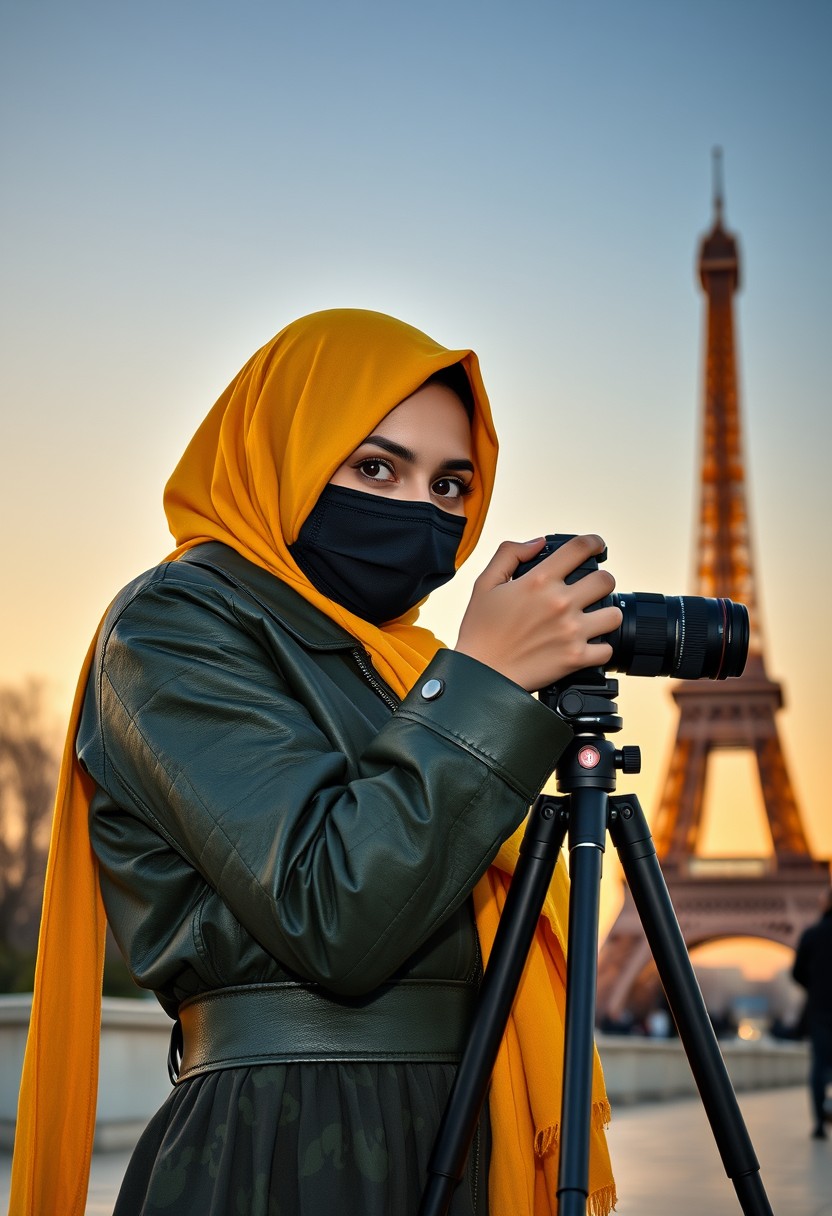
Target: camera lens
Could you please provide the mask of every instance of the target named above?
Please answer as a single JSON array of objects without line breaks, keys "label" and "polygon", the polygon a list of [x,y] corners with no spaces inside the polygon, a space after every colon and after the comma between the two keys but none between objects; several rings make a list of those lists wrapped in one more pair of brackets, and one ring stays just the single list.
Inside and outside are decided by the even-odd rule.
[{"label": "camera lens", "polygon": [[747,608],[728,599],[690,596],[665,596],[649,593],[614,594],[608,600],[622,609],[623,621],[619,630],[606,636],[606,640],[614,647],[609,669],[627,674],[649,676],[664,675],[681,679],[708,678],[718,680],[741,675],[746,663],[749,640],[749,621]]}]

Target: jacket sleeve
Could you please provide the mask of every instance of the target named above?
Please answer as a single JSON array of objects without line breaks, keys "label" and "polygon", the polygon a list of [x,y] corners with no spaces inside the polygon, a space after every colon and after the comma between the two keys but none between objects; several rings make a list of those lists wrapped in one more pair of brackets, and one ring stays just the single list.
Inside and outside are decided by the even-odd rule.
[{"label": "jacket sleeve", "polygon": [[468,895],[504,839],[518,826],[572,733],[556,716],[513,683],[466,656],[441,651],[410,694],[352,763],[290,693],[272,654],[234,619],[233,605],[219,594],[190,590],[164,580],[144,589],[123,611],[100,645],[95,690],[98,731],[78,743],[81,760],[118,805],[137,814],[202,875],[254,939],[284,966],[339,993],[368,992],[389,977]]}]

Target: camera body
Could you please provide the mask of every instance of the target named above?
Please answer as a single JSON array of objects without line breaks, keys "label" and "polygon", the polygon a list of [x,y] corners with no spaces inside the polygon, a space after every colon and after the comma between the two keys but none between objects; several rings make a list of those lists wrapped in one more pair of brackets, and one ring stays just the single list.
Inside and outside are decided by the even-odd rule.
[{"label": "camera body", "polygon": [[[626,674],[648,676],[664,675],[680,679],[724,679],[742,674],[747,658],[749,639],[749,620],[747,608],[728,599],[691,596],[667,596],[651,593],[614,593],[589,607],[587,611],[610,605],[621,608],[623,619],[620,628],[595,640],[608,642],[614,651],[607,669]],[[574,537],[570,534],[547,534],[545,547],[532,560],[520,564],[514,577],[520,577]],[[607,557],[606,548],[599,556],[590,558],[566,576],[566,583],[575,582],[596,570]]]}]

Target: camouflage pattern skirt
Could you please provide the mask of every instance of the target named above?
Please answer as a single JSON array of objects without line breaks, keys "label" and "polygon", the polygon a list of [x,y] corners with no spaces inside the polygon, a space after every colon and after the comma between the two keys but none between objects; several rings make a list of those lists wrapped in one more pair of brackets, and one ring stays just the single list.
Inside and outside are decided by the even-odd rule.
[{"label": "camouflage pattern skirt", "polygon": [[[416,1216],[432,1145],[456,1068],[452,1064],[373,1063],[268,1065],[213,1071],[178,1084],[144,1132],[130,1160],[113,1216],[337,1216]],[[467,1175],[457,1188],[450,1211],[455,1216],[487,1216],[488,1125],[485,1118],[472,1147]]]}]

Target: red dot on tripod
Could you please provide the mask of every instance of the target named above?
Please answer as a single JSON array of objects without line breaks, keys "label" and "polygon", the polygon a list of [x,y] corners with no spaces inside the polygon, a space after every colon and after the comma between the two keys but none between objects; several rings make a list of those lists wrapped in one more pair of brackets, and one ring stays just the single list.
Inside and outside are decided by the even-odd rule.
[{"label": "red dot on tripod", "polygon": [[585,746],[580,751],[577,758],[580,765],[585,768],[594,768],[600,762],[600,752],[595,747],[589,746]]}]

